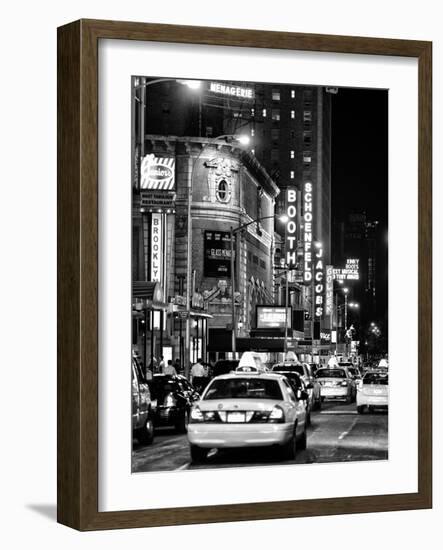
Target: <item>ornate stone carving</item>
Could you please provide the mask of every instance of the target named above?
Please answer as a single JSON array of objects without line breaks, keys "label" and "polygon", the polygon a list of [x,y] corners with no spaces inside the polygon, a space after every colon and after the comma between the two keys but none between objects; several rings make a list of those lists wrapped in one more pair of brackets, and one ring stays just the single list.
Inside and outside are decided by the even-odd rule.
[{"label": "ornate stone carving", "polygon": [[217,157],[205,162],[205,166],[209,168],[208,179],[208,195],[203,197],[203,200],[213,203],[220,202],[224,204],[228,204],[231,202],[233,190],[233,185],[235,182],[235,175],[233,175],[239,171],[238,163],[228,158],[221,157]]}]

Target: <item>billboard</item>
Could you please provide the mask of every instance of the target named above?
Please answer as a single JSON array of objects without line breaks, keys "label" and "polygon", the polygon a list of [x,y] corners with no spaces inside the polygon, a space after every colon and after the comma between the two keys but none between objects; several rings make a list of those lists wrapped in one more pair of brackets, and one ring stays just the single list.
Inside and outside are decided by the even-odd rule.
[{"label": "billboard", "polygon": [[343,281],[352,280],[359,280],[359,258],[347,258],[345,268],[335,269],[333,271],[335,279]]},{"label": "billboard", "polygon": [[171,157],[158,157],[153,154],[148,154],[141,159],[140,174],[140,187],[142,190],[163,191],[171,191],[175,190],[175,158]]},{"label": "billboard", "polygon": [[292,325],[292,307],[287,308],[279,306],[257,306],[257,328],[264,328],[285,329],[286,323],[289,329]]},{"label": "billboard", "polygon": [[[229,232],[213,231],[205,231],[204,236],[204,275],[208,277],[227,278],[231,278],[231,267],[230,263],[231,259],[231,240]],[[234,259],[235,261],[235,235],[234,238]]]}]

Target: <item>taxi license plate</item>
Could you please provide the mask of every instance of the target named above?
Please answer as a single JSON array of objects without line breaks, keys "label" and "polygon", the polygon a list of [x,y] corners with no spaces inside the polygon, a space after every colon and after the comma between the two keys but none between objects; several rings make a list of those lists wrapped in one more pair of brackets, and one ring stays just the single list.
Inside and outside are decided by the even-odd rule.
[{"label": "taxi license plate", "polygon": [[244,423],[245,421],[245,413],[241,412],[229,412],[227,416],[227,422],[230,423]]}]

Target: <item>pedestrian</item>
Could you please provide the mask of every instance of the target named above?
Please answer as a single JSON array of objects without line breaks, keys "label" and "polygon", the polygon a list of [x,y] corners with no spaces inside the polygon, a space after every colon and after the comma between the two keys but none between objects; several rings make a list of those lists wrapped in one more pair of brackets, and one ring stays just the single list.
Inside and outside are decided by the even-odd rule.
[{"label": "pedestrian", "polygon": [[159,367],[159,371],[160,373],[164,373],[164,372],[166,365],[164,360],[164,356],[162,354],[160,357],[160,361],[158,367]]},{"label": "pedestrian", "polygon": [[180,359],[178,358],[176,358],[174,362],[174,367],[177,373],[181,373],[182,369],[181,370]]},{"label": "pedestrian", "polygon": [[335,355],[331,355],[329,359],[327,364],[328,368],[333,368],[338,367],[338,363],[337,358]]},{"label": "pedestrian", "polygon": [[206,370],[202,364],[202,360],[203,359],[199,358],[196,363],[192,366],[190,374],[191,378],[191,382],[198,392],[204,385],[205,379],[207,375]]},{"label": "pedestrian", "polygon": [[170,358],[167,362],[167,364],[164,369],[164,373],[165,375],[169,375],[176,376],[177,374],[177,372],[172,363],[172,361]]}]

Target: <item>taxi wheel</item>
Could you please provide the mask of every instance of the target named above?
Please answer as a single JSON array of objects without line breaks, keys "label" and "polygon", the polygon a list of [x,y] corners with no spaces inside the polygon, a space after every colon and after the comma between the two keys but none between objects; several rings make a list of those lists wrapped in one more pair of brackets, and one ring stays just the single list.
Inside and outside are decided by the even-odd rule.
[{"label": "taxi wheel", "polygon": [[304,431],[300,438],[298,442],[298,449],[303,450],[305,450],[307,447],[307,437],[306,430],[304,430]]},{"label": "taxi wheel", "polygon": [[136,436],[140,444],[149,445],[153,443],[154,437],[154,427],[153,422],[151,417],[149,416],[145,422],[144,426],[136,431]]},{"label": "taxi wheel", "polygon": [[364,406],[357,406],[357,410],[358,414],[363,414],[365,410]]},{"label": "taxi wheel", "polygon": [[297,450],[296,429],[294,427],[294,431],[292,436],[288,442],[282,446],[281,451],[281,456],[283,460],[292,460],[295,458]]},{"label": "taxi wheel", "polygon": [[190,445],[190,449],[191,459],[193,463],[200,463],[204,462],[207,457],[208,451],[208,449],[199,447],[195,445]]}]

